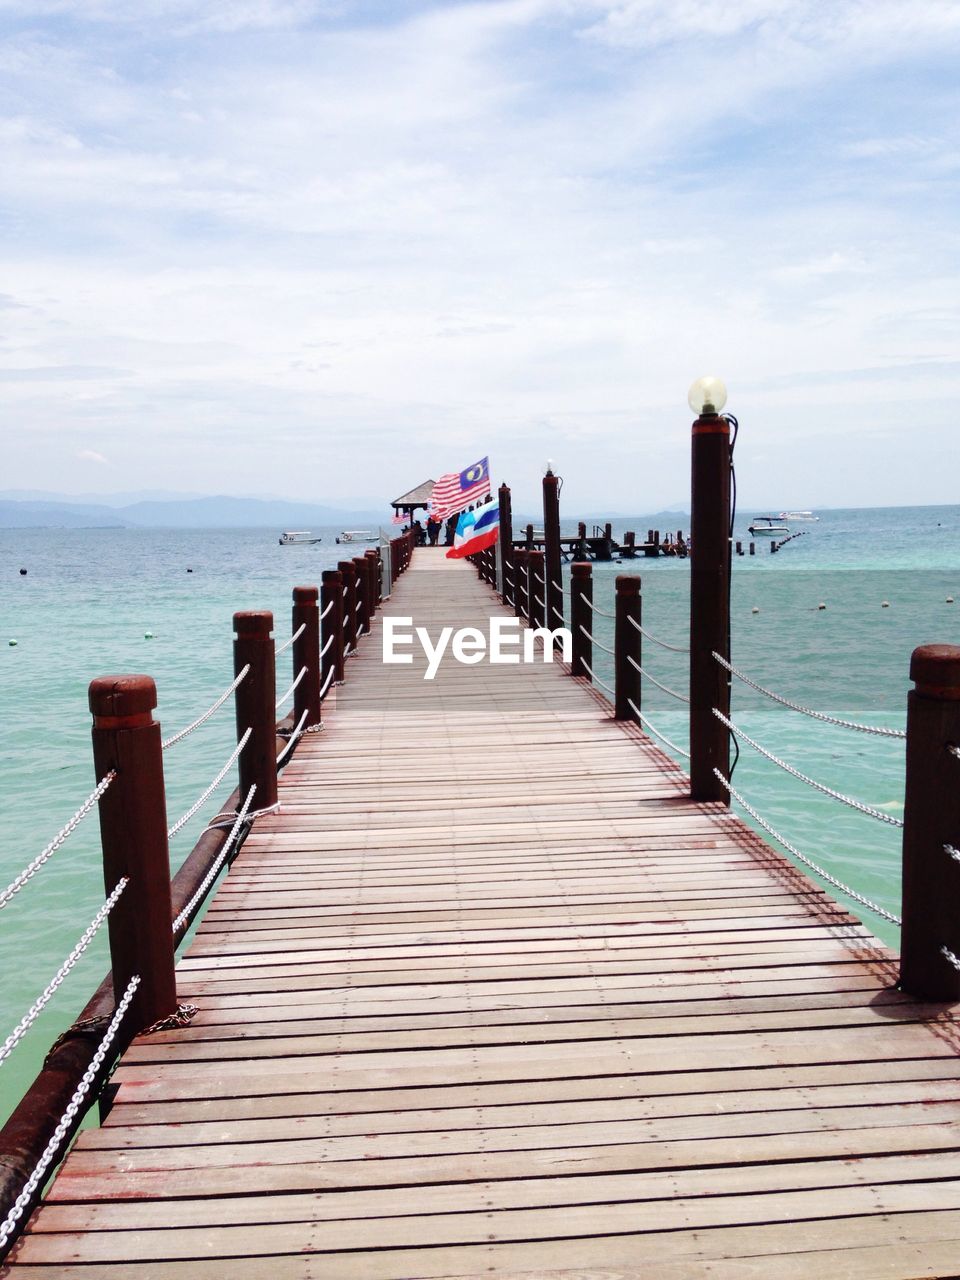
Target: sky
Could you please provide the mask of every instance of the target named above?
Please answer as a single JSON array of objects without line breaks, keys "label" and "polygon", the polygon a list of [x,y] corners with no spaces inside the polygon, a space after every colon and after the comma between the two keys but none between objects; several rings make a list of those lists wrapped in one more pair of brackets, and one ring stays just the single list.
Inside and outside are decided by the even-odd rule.
[{"label": "sky", "polygon": [[564,511],[650,511],[689,500],[690,382],[703,373],[723,377],[740,427],[736,460],[741,504],[790,508],[956,502],[960,242],[960,5],[954,0],[452,0],[0,0],[0,487],[94,493],[149,489],[273,496],[374,508],[423,480],[489,455],[494,482],[510,482],[518,505],[532,507],[547,456],[564,479]]}]

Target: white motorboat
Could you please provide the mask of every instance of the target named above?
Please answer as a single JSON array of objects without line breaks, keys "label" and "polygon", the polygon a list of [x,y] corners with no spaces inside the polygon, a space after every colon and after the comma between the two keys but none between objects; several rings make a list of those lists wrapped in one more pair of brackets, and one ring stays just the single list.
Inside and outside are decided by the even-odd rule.
[{"label": "white motorboat", "polygon": [[819,521],[820,517],[810,511],[788,511],[780,513],[779,518],[785,521],[794,520],[792,521],[813,522]]},{"label": "white motorboat", "polygon": [[782,516],[758,516],[754,517],[747,530],[750,534],[756,536],[774,536],[789,533],[789,528]]},{"label": "white motorboat", "polygon": [[336,543],[369,542],[377,541],[378,535],[370,530],[343,530],[336,539]]},{"label": "white motorboat", "polygon": [[279,545],[306,545],[317,544],[321,542],[321,537],[313,537],[311,531],[284,531],[279,538]]}]

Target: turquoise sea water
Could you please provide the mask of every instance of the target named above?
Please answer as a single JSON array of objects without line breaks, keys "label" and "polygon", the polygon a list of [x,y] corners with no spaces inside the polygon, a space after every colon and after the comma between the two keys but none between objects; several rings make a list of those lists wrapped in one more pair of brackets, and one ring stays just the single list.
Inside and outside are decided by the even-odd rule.
[{"label": "turquoise sea water", "polygon": [[[203,531],[107,530],[0,530],[0,890],[30,861],[67,820],[94,785],[85,690],[92,676],[145,671],[158,681],[160,719],[166,736],[197,716],[231,680],[232,612],[262,607],[275,611],[278,640],[288,636],[292,585],[315,582],[349,550],[334,545],[335,530],[324,530],[320,546],[279,547],[275,532],[259,529]],[[775,556],[757,539],[757,556],[734,559],[732,622],[734,662],[758,681],[796,701],[849,719],[902,728],[911,649],[922,642],[960,642],[960,506],[828,512]],[[0,1043],[45,986],[104,900],[95,812],[0,914]],[[866,895],[895,912],[899,905],[899,832],[820,796],[744,747],[733,780],[749,802],[804,852]],[[902,813],[903,751],[901,744],[832,728],[791,712],[736,684],[733,718],[764,745],[809,774],[896,817]],[[76,1014],[108,967],[105,938],[97,938],[26,1038],[0,1068],[0,1113],[5,1116],[35,1073],[51,1040]],[[644,627],[669,643],[685,645],[690,565],[682,560],[637,561],[595,566],[597,604],[611,611],[615,574],[634,571],[642,576]],[[207,726],[167,753],[166,766],[169,821],[188,808],[230,753],[236,739],[230,704]],[[679,745],[686,745],[686,708],[652,686],[644,690],[643,710],[657,728]],[[685,690],[686,658],[645,642],[644,663],[663,684]],[[178,865],[233,784],[232,777],[172,844],[172,864]],[[864,912],[863,919],[885,940],[896,946],[896,930]],[[648,519],[614,521],[615,535],[631,527],[644,536]],[[596,675],[612,682],[610,662],[597,650]],[[597,616],[596,635],[609,644],[613,625]],[[746,543],[749,512],[738,517],[735,535]]]}]

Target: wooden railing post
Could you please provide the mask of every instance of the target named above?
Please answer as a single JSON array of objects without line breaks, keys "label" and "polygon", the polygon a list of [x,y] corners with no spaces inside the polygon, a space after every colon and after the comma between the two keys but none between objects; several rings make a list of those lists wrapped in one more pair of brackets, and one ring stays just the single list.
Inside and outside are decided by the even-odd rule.
[{"label": "wooden railing post", "polygon": [[642,622],[641,578],[637,575],[618,575],[616,579],[615,622],[615,718],[638,720],[637,713],[630,707],[630,700],[638,710],[641,706],[641,677],[637,667],[642,666],[642,635],[638,629]]},{"label": "wooden railing post", "polygon": [[316,586],[293,587],[292,631],[294,635],[302,624],[305,628],[304,632],[293,642],[292,649],[293,658],[292,665],[294,680],[305,666],[306,673],[294,691],[294,725],[298,724],[304,712],[308,712],[306,724],[318,724],[321,719],[321,703],[320,694],[321,680],[319,656],[320,632],[318,600],[319,592]]},{"label": "wooden railing post", "polygon": [[545,579],[545,625],[551,629],[564,626],[562,582],[562,556],[560,534],[559,492],[560,486],[559,479],[550,468],[542,478],[543,500]]},{"label": "wooden railing post", "polygon": [[98,802],[105,884],[108,897],[124,875],[129,881],[108,918],[114,998],[118,1003],[135,974],[142,979],[130,1007],[128,1028],[131,1035],[177,1010],[167,822],[160,727],[151,714],[157,703],[155,682],[145,675],[99,677],[89,685],[89,706],[93,716],[92,736],[95,773],[98,780],[113,769],[118,776]]},{"label": "wooden railing post", "polygon": [[364,555],[352,558],[356,573],[356,588],[359,605],[357,613],[357,633],[358,637],[369,632],[371,615],[370,604],[370,587],[368,569],[368,563]]},{"label": "wooden railing post", "polygon": [[545,626],[546,610],[545,606],[546,598],[545,591],[546,583],[544,551],[540,549],[534,549],[528,552],[528,588],[529,592],[528,609],[528,620],[532,629]]},{"label": "wooden railing post", "polygon": [[511,490],[505,483],[501,483],[498,492],[499,514],[499,539],[503,578],[503,588],[502,599],[505,604],[514,605],[516,588],[515,582],[514,556],[512,522],[512,505]]},{"label": "wooden railing post", "polygon": [[960,973],[941,948],[960,958],[960,864],[954,851],[960,846],[960,760],[955,753],[960,747],[960,647],[940,644],[917,647],[911,656],[910,675],[916,687],[908,693],[902,880],[901,989],[921,999],[938,1001],[960,999]]},{"label": "wooden railing post", "polygon": [[713,713],[714,707],[729,717],[730,703],[730,676],[711,655],[716,651],[729,661],[730,490],[730,442],[728,421],[714,412],[703,412],[692,425],[691,593],[690,600],[690,777],[691,799],[729,804],[729,794],[714,773],[714,768],[729,779],[729,732]]},{"label": "wooden railing post", "polygon": [[[344,621],[343,580],[340,570],[323,570],[321,581],[321,650],[326,649],[321,662],[321,688],[326,681],[329,668],[334,667],[333,683],[342,683],[344,679]],[[327,649],[327,642],[332,636],[332,642]]]},{"label": "wooden railing post", "polygon": [[239,685],[235,697],[238,741],[249,727],[253,732],[239,758],[240,792],[243,799],[253,784],[257,788],[252,804],[253,810],[269,808],[277,802],[275,644],[272,636],[273,614],[268,611],[244,611],[233,614],[234,639],[234,672],[236,676],[248,664],[250,671]]},{"label": "wooden railing post", "polygon": [[373,595],[373,614],[375,615],[383,600],[383,583],[384,571],[383,560],[379,548],[369,548],[366,553],[369,560]]},{"label": "wooden railing post", "polygon": [[528,553],[525,548],[515,548],[513,557],[514,569],[514,598],[513,605],[516,616],[521,619],[527,618],[527,557]]},{"label": "wooden railing post", "polygon": [[571,565],[570,588],[570,612],[572,643],[571,675],[591,678],[585,664],[593,666],[592,642],[593,624],[592,604],[593,596],[592,567],[590,562],[575,562]]},{"label": "wooden railing post", "polygon": [[358,635],[357,601],[358,596],[356,567],[351,559],[338,562],[338,568],[342,576],[343,626],[344,651],[349,652],[356,648]]}]

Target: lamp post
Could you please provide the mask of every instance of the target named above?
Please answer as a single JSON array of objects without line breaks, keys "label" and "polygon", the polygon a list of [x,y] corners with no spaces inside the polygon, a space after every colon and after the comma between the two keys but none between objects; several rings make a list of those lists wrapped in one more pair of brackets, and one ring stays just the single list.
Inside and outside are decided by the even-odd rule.
[{"label": "lamp post", "polygon": [[729,738],[727,729],[714,714],[714,707],[728,718],[730,706],[729,675],[713,657],[714,651],[729,660],[730,503],[731,448],[729,420],[721,415],[728,395],[721,379],[709,376],[697,379],[690,388],[687,401],[697,417],[692,426],[690,653],[690,771],[691,799],[729,804],[729,795],[714,770],[729,780]]}]

